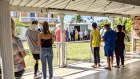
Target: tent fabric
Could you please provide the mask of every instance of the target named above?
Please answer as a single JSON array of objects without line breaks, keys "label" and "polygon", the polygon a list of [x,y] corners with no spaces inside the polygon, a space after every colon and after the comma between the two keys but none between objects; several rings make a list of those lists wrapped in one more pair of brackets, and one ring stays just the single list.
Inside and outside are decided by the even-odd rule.
[{"label": "tent fabric", "polygon": [[35,11],[45,10],[46,11],[48,9],[58,10],[65,11],[82,12],[95,13],[95,15],[99,13],[104,14],[114,14],[131,15],[140,15],[140,4],[138,4],[138,2],[140,3],[140,1],[138,0],[10,0],[11,10],[18,10],[25,11],[29,11],[29,9],[31,9]]}]

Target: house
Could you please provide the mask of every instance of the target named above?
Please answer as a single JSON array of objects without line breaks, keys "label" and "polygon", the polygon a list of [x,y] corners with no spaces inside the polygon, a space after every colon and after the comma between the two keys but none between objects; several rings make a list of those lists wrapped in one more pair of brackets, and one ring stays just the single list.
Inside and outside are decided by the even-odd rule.
[{"label": "house", "polygon": [[36,20],[40,23],[43,23],[44,21],[48,21],[50,25],[51,26],[55,26],[55,23],[61,22],[59,21],[59,17],[57,15],[51,14],[35,13],[33,12],[23,12],[11,11],[11,17],[14,18],[19,19],[19,21],[26,24],[30,24],[32,21]]},{"label": "house", "polygon": [[[56,16],[58,15],[50,14],[44,14],[40,13],[26,12],[21,12],[11,11],[11,17],[15,19],[19,19],[19,21],[25,24],[31,24],[32,21],[36,20],[40,23],[38,24],[42,24],[44,21],[48,21],[50,28],[50,30],[53,30],[56,25],[56,23],[59,23],[59,17]],[[22,39],[20,40],[26,40],[25,33],[27,29],[28,28],[22,27],[21,34],[17,36],[20,38]]]}]

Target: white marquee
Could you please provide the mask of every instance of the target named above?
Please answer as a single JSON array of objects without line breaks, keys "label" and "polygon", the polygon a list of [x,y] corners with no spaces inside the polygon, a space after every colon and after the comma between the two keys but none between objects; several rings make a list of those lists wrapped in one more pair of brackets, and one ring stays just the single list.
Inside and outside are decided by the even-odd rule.
[{"label": "white marquee", "polygon": [[140,1],[138,0],[10,0],[11,10],[14,11],[28,11],[45,12],[43,13],[48,12],[55,12],[53,13],[58,12],[56,13],[61,12],[63,12],[67,14],[71,13],[73,14],[77,13],[75,14],[86,15],[99,15],[103,16],[114,15],[140,15]]},{"label": "white marquee", "polygon": [[[65,28],[64,27],[64,14],[72,14],[87,15],[106,16],[113,16],[111,15],[120,16],[131,16],[140,15],[140,0],[0,0],[0,29],[1,27],[0,32],[0,53],[2,60],[2,79],[14,79],[14,71],[13,60],[12,47],[12,43],[10,19],[10,10],[13,11],[30,11],[46,13],[50,12],[51,13],[55,13],[59,14],[61,23],[61,29]],[[66,61],[64,60],[66,56],[65,55],[65,44],[64,40],[65,38],[64,33],[65,32],[61,31],[62,35],[62,41],[61,46],[62,44],[60,51],[61,51],[60,56],[60,65],[61,67],[65,66]],[[9,4],[10,2],[10,6]]]}]

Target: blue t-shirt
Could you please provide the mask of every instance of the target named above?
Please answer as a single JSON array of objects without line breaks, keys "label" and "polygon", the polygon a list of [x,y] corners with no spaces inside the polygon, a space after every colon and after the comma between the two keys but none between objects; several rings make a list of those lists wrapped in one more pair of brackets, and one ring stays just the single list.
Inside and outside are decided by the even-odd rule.
[{"label": "blue t-shirt", "polygon": [[105,42],[105,46],[111,48],[113,48],[114,50],[115,46],[116,36],[116,32],[113,30],[108,30],[107,32],[106,30],[106,34],[105,32],[103,39],[104,37]]}]

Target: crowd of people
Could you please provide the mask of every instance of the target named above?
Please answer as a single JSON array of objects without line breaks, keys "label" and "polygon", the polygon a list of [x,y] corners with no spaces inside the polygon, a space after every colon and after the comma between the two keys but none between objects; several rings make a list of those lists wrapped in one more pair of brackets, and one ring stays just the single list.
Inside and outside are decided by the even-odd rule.
[{"label": "crowd of people", "polygon": [[[38,69],[39,64],[39,60],[41,60],[42,68],[42,75],[41,79],[46,79],[47,77],[46,66],[47,68],[46,64],[48,64],[49,74],[49,79],[52,79],[53,77],[53,51],[52,46],[54,43],[54,38],[53,33],[51,33],[49,29],[49,25],[47,21],[44,22],[42,26],[44,27],[42,29],[38,29],[38,22],[34,20],[27,30],[25,35],[26,35],[30,51],[32,54],[34,61],[35,59],[34,70],[34,77],[35,79],[39,77],[39,67]],[[105,55],[107,58],[107,66],[105,69],[111,70],[113,65],[113,57],[114,53],[113,53],[115,50],[116,60],[116,66],[114,67],[120,68],[120,59],[121,61],[121,66],[125,67],[124,66],[124,52],[125,46],[124,42],[125,34],[122,25],[117,25],[118,32],[115,32],[115,31],[111,29],[109,24],[104,25],[104,30],[106,30],[106,31],[103,35],[97,28],[97,24],[95,23],[92,24],[93,29],[90,34],[90,45],[94,58],[94,65],[92,65],[93,68],[97,68],[101,66],[100,61],[100,45],[101,41],[104,41],[105,43],[104,49],[105,53]],[[14,62],[14,67],[15,77],[18,79],[20,79],[22,76],[25,70],[26,64],[25,66],[24,58],[26,55],[22,42],[20,39],[21,38],[16,37],[15,32],[16,34],[15,27],[16,27],[13,19],[11,19],[12,37],[13,52]],[[79,32],[78,34],[78,30],[75,28],[71,34],[71,40],[73,41],[77,41],[78,39],[79,36],[82,41],[83,39],[83,32]],[[60,42],[61,40],[61,34],[60,23],[55,30],[56,37],[55,41]],[[65,32],[67,35],[67,31],[66,30],[62,31]],[[88,35],[88,32],[85,32],[85,35]]]},{"label": "crowd of people", "polygon": [[[77,41],[89,40],[90,38],[90,32],[89,34],[87,30],[84,31],[86,32],[78,31],[78,30],[75,26],[74,30],[73,27],[71,31],[70,32],[68,28],[64,29],[63,29],[65,33],[65,38],[66,42]],[[54,35],[53,33],[55,40],[56,38],[56,42],[61,42],[61,31],[60,24],[56,25],[56,28],[54,30]]]},{"label": "crowd of people", "polygon": [[[119,31],[115,32],[115,31],[111,29],[109,24],[105,24],[103,28],[105,28],[103,29],[107,31],[103,34],[104,35],[100,34],[100,32],[97,28],[97,24],[95,23],[92,24],[93,30],[91,31],[90,38],[90,46],[93,54],[94,60],[94,65],[92,65],[93,68],[97,68],[101,66],[100,63],[100,44],[102,40],[105,43],[104,48],[104,53],[107,58],[107,67],[105,67],[105,69],[110,70],[111,70],[113,66],[113,62],[114,52],[115,50],[116,60],[116,66],[113,67],[120,68],[120,66],[124,67],[124,58],[125,42],[124,44],[125,35],[126,31],[123,28],[125,27],[121,25],[117,25],[117,30]],[[120,63],[120,59],[121,61],[121,66]]]},{"label": "crowd of people", "polygon": [[[48,22],[45,21],[43,24],[43,31],[40,30],[42,29],[38,29],[38,21],[33,21],[31,25],[27,30],[25,35],[26,35],[30,51],[31,52],[33,57],[35,61],[34,68],[34,79],[39,78],[40,78],[39,73],[40,73],[39,70],[39,60],[41,60],[42,68],[42,75],[41,79],[45,79],[47,78],[46,67],[47,67],[46,64],[48,64],[49,74],[49,79],[52,79],[53,77],[53,53],[52,46],[54,42],[54,39],[52,34],[49,30],[49,26]],[[26,53],[21,40],[20,38],[16,37],[15,32],[16,34],[15,28],[15,24],[13,19],[11,19],[12,36],[13,53],[14,61],[14,66],[15,78],[17,79],[21,79],[22,76],[25,70],[26,64],[25,66],[24,58],[26,55]]]},{"label": "crowd of people", "polygon": [[85,32],[81,31],[78,31],[78,29],[76,27],[70,31],[70,41],[76,41],[89,40],[89,36],[91,34],[87,32],[89,31],[85,30]]}]

